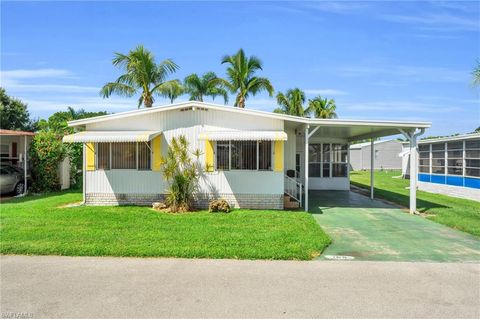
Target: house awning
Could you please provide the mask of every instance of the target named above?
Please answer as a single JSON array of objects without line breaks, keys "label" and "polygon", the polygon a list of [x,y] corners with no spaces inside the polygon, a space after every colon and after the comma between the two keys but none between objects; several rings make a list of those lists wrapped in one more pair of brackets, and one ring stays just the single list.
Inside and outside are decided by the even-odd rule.
[{"label": "house awning", "polygon": [[65,143],[75,143],[102,142],[106,143],[111,142],[147,142],[151,140],[162,133],[161,131],[84,131],[77,133],[73,134],[64,136],[62,140]]},{"label": "house awning", "polygon": [[282,131],[206,131],[199,134],[199,139],[203,140],[222,141],[226,141],[230,140],[237,141],[258,140],[267,141],[287,141],[287,134]]}]

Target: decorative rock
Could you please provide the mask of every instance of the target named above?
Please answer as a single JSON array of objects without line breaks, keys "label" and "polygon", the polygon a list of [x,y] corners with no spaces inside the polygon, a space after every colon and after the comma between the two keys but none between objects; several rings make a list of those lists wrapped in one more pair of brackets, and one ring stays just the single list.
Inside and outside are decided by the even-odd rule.
[{"label": "decorative rock", "polygon": [[209,204],[209,212],[220,212],[229,213],[231,210],[230,206],[227,201],[223,199],[218,199],[220,200],[212,200]]},{"label": "decorative rock", "polygon": [[161,202],[155,202],[153,203],[152,204],[152,208],[158,210],[166,209],[167,207],[167,205],[165,203]]}]

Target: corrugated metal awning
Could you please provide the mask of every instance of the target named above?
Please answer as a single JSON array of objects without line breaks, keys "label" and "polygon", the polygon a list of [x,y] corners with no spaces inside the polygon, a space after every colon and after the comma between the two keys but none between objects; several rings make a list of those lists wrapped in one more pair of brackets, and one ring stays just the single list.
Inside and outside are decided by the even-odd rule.
[{"label": "corrugated metal awning", "polygon": [[77,133],[73,134],[64,136],[62,140],[65,143],[73,143],[80,142],[78,143],[99,142],[147,142],[151,140],[162,133],[161,131],[84,131]]},{"label": "corrugated metal awning", "polygon": [[234,140],[239,141],[255,140],[274,141],[279,141],[277,140],[286,141],[287,139],[287,134],[282,131],[205,131],[199,134],[199,139],[205,140],[220,141]]}]

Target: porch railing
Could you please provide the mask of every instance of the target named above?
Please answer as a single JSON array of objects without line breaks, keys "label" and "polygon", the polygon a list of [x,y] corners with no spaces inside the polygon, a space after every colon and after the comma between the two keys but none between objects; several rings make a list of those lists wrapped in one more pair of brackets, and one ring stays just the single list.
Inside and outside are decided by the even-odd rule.
[{"label": "porch railing", "polygon": [[297,180],[286,175],[284,177],[284,192],[292,198],[299,202],[300,206],[302,206],[303,186],[303,184],[299,183]]}]

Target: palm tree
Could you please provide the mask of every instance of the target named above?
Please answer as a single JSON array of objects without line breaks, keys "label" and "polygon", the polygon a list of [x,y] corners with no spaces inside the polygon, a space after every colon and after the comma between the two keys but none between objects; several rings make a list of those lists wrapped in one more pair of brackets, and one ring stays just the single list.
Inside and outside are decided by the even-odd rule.
[{"label": "palm tree", "polygon": [[277,103],[281,106],[273,111],[276,113],[282,113],[290,115],[301,116],[305,116],[304,104],[306,99],[305,97],[305,93],[298,88],[294,88],[296,89],[291,89],[287,90],[286,94],[279,92],[276,97]]},{"label": "palm tree", "polygon": [[228,93],[221,85],[219,79],[214,72],[207,72],[200,77],[194,73],[188,76],[184,79],[184,83],[185,91],[190,94],[190,100],[201,101],[202,103],[205,96],[209,96],[214,99],[218,96],[222,96],[226,104],[228,101]]},{"label": "palm tree", "polygon": [[166,81],[168,75],[175,72],[180,67],[171,60],[167,59],[158,64],[156,64],[152,53],[141,45],[133,49],[128,54],[116,53],[114,58],[112,64],[125,72],[114,82],[106,83],[99,93],[105,98],[109,98],[113,93],[123,96],[130,97],[138,93],[141,94],[138,105],[139,108],[142,104],[146,107],[152,107],[154,100],[154,95],[168,96],[167,92],[175,80],[171,81]]},{"label": "palm tree", "polygon": [[322,118],[324,119],[337,118],[335,100],[333,99],[322,98],[321,96],[318,96],[313,99],[309,99],[309,105],[305,113],[313,114],[315,118]]},{"label": "palm tree", "polygon": [[185,89],[183,85],[181,84],[179,80],[173,80],[168,82],[171,82],[166,84],[164,88],[160,94],[170,100],[170,103],[173,103],[175,99],[184,94],[185,93]]},{"label": "palm tree", "polygon": [[220,83],[230,90],[232,94],[237,94],[234,106],[241,108],[245,108],[245,102],[251,93],[253,96],[262,91],[267,91],[271,97],[274,91],[273,86],[267,78],[254,76],[257,71],[262,70],[262,62],[255,56],[246,57],[242,48],[235,54],[230,56],[226,55],[222,60],[222,64],[228,64],[227,71],[227,80],[221,79]]}]

